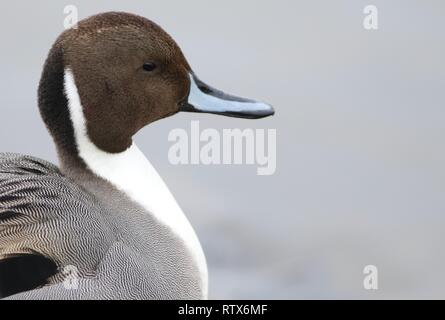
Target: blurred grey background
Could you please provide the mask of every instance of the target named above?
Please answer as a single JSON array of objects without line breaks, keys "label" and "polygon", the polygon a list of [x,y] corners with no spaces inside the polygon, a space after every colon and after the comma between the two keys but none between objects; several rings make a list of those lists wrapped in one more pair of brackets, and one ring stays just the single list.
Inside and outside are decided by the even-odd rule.
[{"label": "blurred grey background", "polygon": [[[30,154],[56,162],[55,150],[37,111],[36,91],[43,62],[52,43],[63,28],[64,6],[70,4],[78,6],[80,18],[109,10],[133,12],[155,20],[176,39],[197,74],[205,81],[231,93],[267,101],[275,105],[276,117],[253,121],[196,114],[181,114],[154,124],[139,133],[135,140],[164,178],[194,226],[202,242],[209,264],[211,298],[445,298],[445,232],[445,152],[444,147],[445,125],[445,18],[445,3],[441,1],[378,0],[320,1],[197,1],[28,1],[1,2],[0,39],[0,150]],[[190,120],[200,120],[200,128],[277,128],[277,172],[271,176],[257,176],[255,166],[174,166],[168,163],[168,132],[174,128],[190,128]],[[368,31],[363,28],[363,8],[370,3],[379,8],[379,31]],[[363,267],[369,264],[377,265],[379,272],[379,290],[369,291],[363,289]]]}]

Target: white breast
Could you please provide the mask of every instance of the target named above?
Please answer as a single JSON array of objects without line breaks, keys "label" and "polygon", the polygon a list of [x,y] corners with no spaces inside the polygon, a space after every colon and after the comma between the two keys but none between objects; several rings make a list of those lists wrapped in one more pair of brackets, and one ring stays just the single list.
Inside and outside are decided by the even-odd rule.
[{"label": "white breast", "polygon": [[67,68],[64,75],[65,85],[65,92],[67,99],[79,154],[91,170],[102,178],[110,182],[117,188],[125,193],[149,212],[160,222],[168,227],[179,237],[183,240],[200,270],[205,298],[207,297],[208,277],[205,257],[198,239],[192,227],[163,180],[148,160],[135,144],[122,153],[113,154],[102,151],[88,137],[83,109],[72,72]]}]

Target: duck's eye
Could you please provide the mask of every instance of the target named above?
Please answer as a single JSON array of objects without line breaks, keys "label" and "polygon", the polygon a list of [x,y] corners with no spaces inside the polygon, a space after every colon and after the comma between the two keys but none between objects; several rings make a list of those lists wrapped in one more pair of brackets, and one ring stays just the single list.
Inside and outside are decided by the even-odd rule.
[{"label": "duck's eye", "polygon": [[149,62],[145,63],[144,62],[143,68],[144,70],[149,72],[154,70],[155,68],[156,70],[156,64]]}]

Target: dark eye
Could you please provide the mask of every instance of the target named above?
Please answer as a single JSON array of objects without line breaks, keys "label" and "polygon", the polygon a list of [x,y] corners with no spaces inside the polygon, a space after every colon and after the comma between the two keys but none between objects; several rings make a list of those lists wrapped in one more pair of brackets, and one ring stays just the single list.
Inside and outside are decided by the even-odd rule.
[{"label": "dark eye", "polygon": [[145,63],[144,62],[143,68],[144,70],[149,72],[154,70],[155,68],[156,70],[156,64],[149,62]]}]

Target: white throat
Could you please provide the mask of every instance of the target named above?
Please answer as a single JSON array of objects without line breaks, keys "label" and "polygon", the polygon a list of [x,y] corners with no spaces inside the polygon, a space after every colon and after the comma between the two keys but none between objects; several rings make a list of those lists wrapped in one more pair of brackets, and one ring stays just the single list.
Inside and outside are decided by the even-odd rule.
[{"label": "white throat", "polygon": [[98,148],[88,137],[83,109],[71,69],[66,69],[64,74],[65,90],[79,155],[93,172],[102,178],[108,181],[153,215],[158,221],[171,229],[177,236],[181,238],[192,255],[200,271],[205,299],[207,295],[207,286],[208,286],[206,261],[199,241],[192,227],[163,180],[138,147],[133,143],[130,148],[123,152],[115,154],[105,152]]}]

